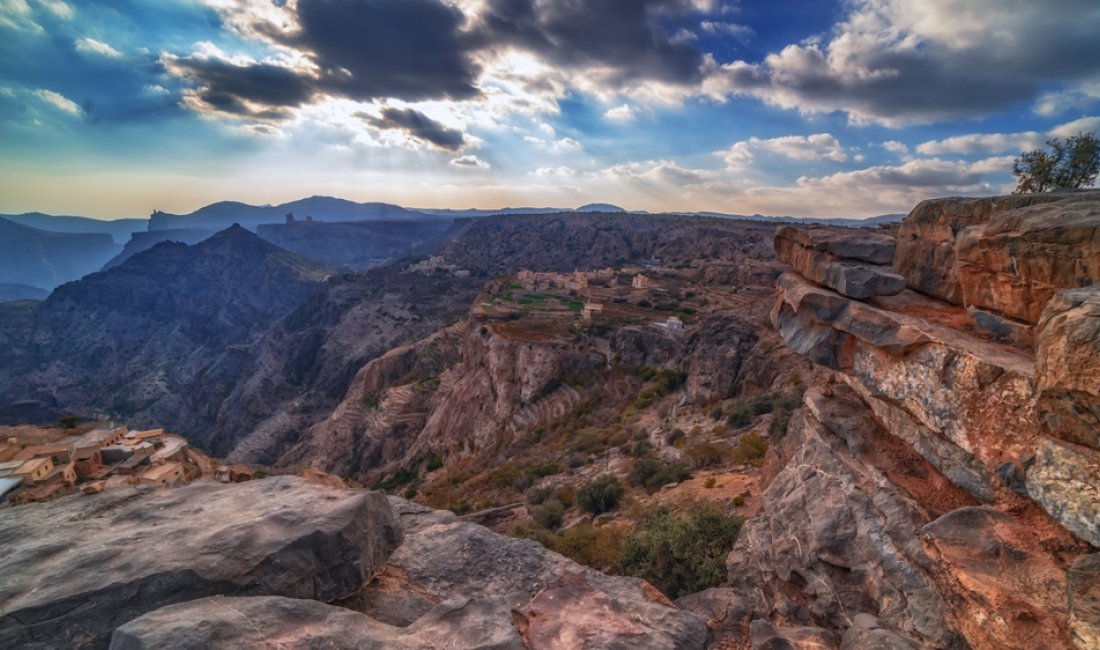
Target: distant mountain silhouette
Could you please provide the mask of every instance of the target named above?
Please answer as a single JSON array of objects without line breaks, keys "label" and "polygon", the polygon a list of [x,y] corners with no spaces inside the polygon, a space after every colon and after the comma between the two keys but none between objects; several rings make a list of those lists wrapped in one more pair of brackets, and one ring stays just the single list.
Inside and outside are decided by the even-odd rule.
[{"label": "distant mountain silhouette", "polygon": [[51,293],[47,290],[22,284],[6,284],[0,284],[0,303],[23,300],[43,300]]},{"label": "distant mountain silhouette", "polygon": [[316,221],[335,222],[373,221],[377,220],[400,221],[426,219],[428,215],[385,203],[359,203],[337,198],[316,196],[278,205],[256,206],[238,202],[226,201],[211,204],[188,214],[180,215],[157,211],[152,214],[149,224],[149,230],[188,229],[221,229],[235,223],[251,230],[262,224],[284,223],[288,214],[293,214],[297,220],[304,220],[309,217]]},{"label": "distant mountain silhouette", "polygon": [[0,215],[1,218],[26,226],[50,232],[80,234],[93,234],[104,233],[108,234],[118,243],[122,244],[129,240],[131,233],[146,230],[148,223],[147,219],[129,218],[110,220],[103,220],[80,216],[73,216],[51,215],[37,212],[14,215]]},{"label": "distant mountain silhouette", "polygon": [[236,224],[193,246],[168,241],[136,254],[118,266],[60,286],[46,300],[29,309],[17,303],[0,304],[0,329],[8,335],[0,349],[0,404],[25,403],[23,408],[0,409],[0,417],[14,421],[27,416],[56,416],[61,409],[143,415],[147,422],[186,420],[187,405],[182,402],[187,388],[199,385],[215,390],[214,378],[200,376],[215,360],[234,353],[234,346],[246,344],[321,287],[332,270],[274,246]]},{"label": "distant mountain silhouette", "polygon": [[131,235],[130,240],[126,243],[121,252],[104,265],[104,269],[112,268],[121,264],[134,255],[149,249],[162,242],[172,241],[187,244],[196,244],[214,235],[216,231],[211,229],[167,229],[160,230],[136,232]]},{"label": "distant mountain silhouette", "polygon": [[48,290],[98,270],[122,248],[108,234],[78,234],[49,232],[26,226],[0,218],[0,283],[28,285]]},{"label": "distant mountain silhouette", "polygon": [[592,203],[576,208],[575,212],[618,213],[628,212],[623,208],[612,204],[602,203]]}]

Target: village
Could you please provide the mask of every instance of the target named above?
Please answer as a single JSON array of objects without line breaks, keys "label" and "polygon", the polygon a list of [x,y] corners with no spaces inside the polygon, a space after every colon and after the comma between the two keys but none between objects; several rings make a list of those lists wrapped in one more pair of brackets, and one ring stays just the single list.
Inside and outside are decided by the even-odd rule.
[{"label": "village", "polygon": [[79,492],[93,494],[115,487],[141,485],[164,486],[188,483],[204,475],[227,481],[242,478],[230,476],[232,469],[218,464],[190,447],[185,438],[158,429],[133,431],[108,421],[81,426],[47,428],[22,426],[0,428],[0,499],[1,504],[12,505],[49,501],[55,498]]}]

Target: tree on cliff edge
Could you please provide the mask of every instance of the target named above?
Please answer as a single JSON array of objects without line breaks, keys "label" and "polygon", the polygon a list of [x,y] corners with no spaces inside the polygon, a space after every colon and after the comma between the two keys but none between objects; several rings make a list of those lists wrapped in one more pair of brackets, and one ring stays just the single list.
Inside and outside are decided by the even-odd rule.
[{"label": "tree on cliff edge", "polygon": [[1069,137],[1064,140],[1053,138],[1046,143],[1050,150],[1046,151],[1039,149],[1023,153],[1014,161],[1013,172],[1019,181],[1015,193],[1043,192],[1058,189],[1077,189],[1092,186],[1100,172],[1100,143],[1093,132],[1088,132]]}]

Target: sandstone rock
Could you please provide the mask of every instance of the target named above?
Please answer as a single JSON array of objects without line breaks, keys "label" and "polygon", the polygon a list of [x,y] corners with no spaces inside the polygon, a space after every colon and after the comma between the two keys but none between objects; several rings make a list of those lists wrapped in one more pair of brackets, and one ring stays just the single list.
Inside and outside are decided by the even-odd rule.
[{"label": "sandstone rock", "polygon": [[1036,376],[1040,393],[1038,407],[1048,434],[1062,439],[1100,449],[1100,284],[1088,288],[1060,291],[1047,305],[1039,321]]},{"label": "sandstone rock", "polygon": [[880,471],[850,454],[845,443],[806,412],[796,413],[781,446],[788,459],[784,467],[763,493],[763,510],[746,524],[728,560],[730,588],[744,593],[760,618],[778,617],[787,624],[820,625],[843,630],[857,613],[875,613],[891,627],[917,636],[930,647],[949,648],[956,638],[946,625],[945,603],[922,569],[929,562],[917,538],[919,527],[928,519],[921,507],[900,491]]},{"label": "sandstone rock", "polygon": [[835,650],[838,646],[836,634],[821,628],[804,626],[800,627],[777,627],[763,620],[756,620],[751,623],[750,630],[752,650]]},{"label": "sandstone rock", "polygon": [[996,214],[986,223],[961,231],[957,242],[958,272],[963,304],[981,307],[1030,323],[1037,322],[1047,301],[1060,289],[1086,286],[1100,281],[1100,191],[1067,195],[1063,201],[1026,207]]},{"label": "sandstone rock", "polygon": [[680,607],[697,615],[706,620],[711,639],[719,648],[723,642],[731,644],[744,644],[748,642],[750,622],[754,611],[764,611],[765,605],[761,602],[753,602],[752,592],[721,587],[715,587],[679,598],[675,603]]},{"label": "sandstone rock", "polygon": [[1065,528],[1093,546],[1100,546],[1100,452],[1049,439],[1040,442],[1035,451],[1035,462],[1027,469],[1026,484],[1028,494]]},{"label": "sandstone rock", "polygon": [[984,506],[958,509],[925,526],[921,532],[932,561],[931,567],[941,590],[952,595],[952,606],[949,613],[953,627],[959,630],[972,648],[1002,650],[1044,648],[1072,648],[1069,631],[1065,570],[1048,549],[1050,542],[1044,539],[1050,532],[997,510]]},{"label": "sandstone rock", "polygon": [[[561,648],[700,648],[707,637],[706,622],[689,612],[677,608],[651,586],[639,579],[610,577],[580,566],[534,542],[506,537],[460,519],[448,512],[435,511],[400,499],[390,498],[394,510],[400,516],[406,540],[390,558],[387,573],[400,578],[401,584],[387,587],[417,594],[428,600],[503,598],[516,601],[517,624],[532,647]],[[357,608],[366,611],[384,590],[374,583],[358,596]],[[512,625],[512,610],[502,610],[497,616],[501,624]]]},{"label": "sandstone rock", "polygon": [[984,223],[996,212],[1063,200],[1064,195],[1048,194],[1028,194],[978,199],[952,198],[929,200],[919,203],[902,222],[897,233],[896,251],[893,263],[894,270],[905,278],[908,286],[921,292],[956,304],[962,304],[962,289],[959,283],[956,261],[956,240],[960,232],[970,226]]},{"label": "sandstone rock", "polygon": [[188,486],[157,492],[141,489],[111,489],[93,497],[75,496],[32,507],[10,509],[0,520],[0,536],[6,551],[0,563],[0,646],[30,648],[85,647],[104,646],[113,628],[142,614],[173,603],[216,594],[277,595],[330,601],[355,592],[379,570],[401,538],[401,532],[383,494],[323,489],[293,476],[229,485],[200,480]]},{"label": "sandstone rock", "polygon": [[[831,250],[851,249],[855,254],[878,258],[885,257],[886,248],[884,244],[873,242],[863,247],[851,240],[866,234],[853,232],[846,237],[848,244],[839,236],[830,234],[823,242],[813,233],[825,231],[819,228],[808,232],[789,226],[777,229],[775,241],[776,252],[780,259],[792,265],[799,274],[808,279],[831,288],[848,297],[862,299],[880,295],[895,295],[905,289],[905,279],[894,273],[887,267],[847,261],[838,258]],[[878,235],[866,235],[866,237],[888,239]]]},{"label": "sandstone rock", "polygon": [[1068,583],[1070,622],[1074,641],[1079,649],[1100,647],[1100,553],[1094,553],[1082,557],[1073,564],[1068,573]]},{"label": "sandstone rock", "polygon": [[869,614],[859,614],[854,619],[851,627],[844,633],[841,643],[841,650],[866,650],[870,649],[879,650],[919,650],[920,646],[915,642],[900,635],[893,631],[883,627],[879,619]]},{"label": "sandstone rock", "polygon": [[112,636],[110,650],[179,650],[201,648],[232,650],[240,648],[264,648],[352,650],[422,650],[440,648],[451,650],[493,649],[498,650],[524,650],[523,641],[510,620],[510,607],[515,604],[501,599],[460,600],[441,604],[409,626],[402,628],[378,622],[363,614],[315,601],[275,597],[220,597],[216,596],[164,607],[144,615],[118,628]]},{"label": "sandstone rock", "polygon": [[846,259],[865,262],[878,265],[887,265],[892,263],[895,253],[895,241],[894,237],[861,229],[824,227],[820,226],[800,227],[787,225],[777,228],[775,236],[805,249],[825,252],[838,259]]}]

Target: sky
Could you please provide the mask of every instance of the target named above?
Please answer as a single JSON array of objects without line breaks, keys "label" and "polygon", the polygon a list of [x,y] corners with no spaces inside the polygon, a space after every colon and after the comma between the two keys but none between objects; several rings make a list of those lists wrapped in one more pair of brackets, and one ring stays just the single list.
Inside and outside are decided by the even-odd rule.
[{"label": "sky", "polygon": [[155,209],[183,214],[220,199],[271,205],[316,194],[431,208],[569,207],[605,201],[633,210],[848,217],[906,212],[922,199],[948,195],[985,195],[1011,192],[1013,158],[1049,139],[1100,128],[1100,0],[229,0],[0,0],[0,213],[35,211],[112,218],[147,215]]}]

